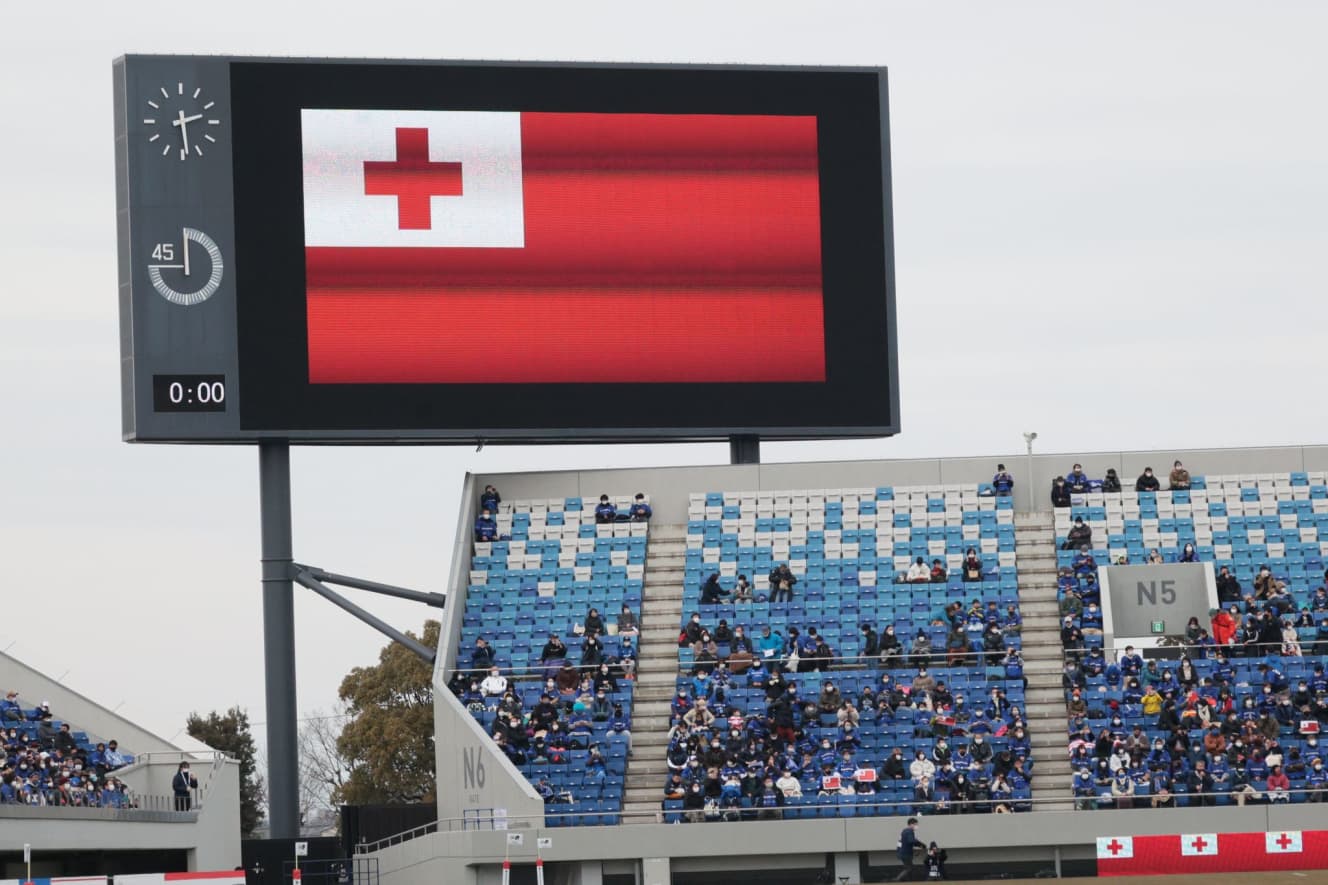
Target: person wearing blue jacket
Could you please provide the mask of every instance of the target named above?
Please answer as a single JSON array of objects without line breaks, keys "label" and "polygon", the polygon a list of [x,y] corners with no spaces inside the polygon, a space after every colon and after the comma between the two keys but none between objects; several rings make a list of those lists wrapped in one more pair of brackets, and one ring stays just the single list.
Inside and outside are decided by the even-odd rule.
[{"label": "person wearing blue jacket", "polygon": [[1082,493],[1088,491],[1089,479],[1084,473],[1080,464],[1075,463],[1071,471],[1065,477],[1066,484],[1072,493]]},{"label": "person wearing blue jacket", "polygon": [[497,523],[489,510],[484,509],[476,519],[474,527],[475,540],[481,542],[490,542],[496,540],[498,533]]},{"label": "person wearing blue jacket", "polygon": [[634,522],[644,522],[649,521],[653,514],[652,508],[646,501],[643,493],[637,493],[629,512],[630,519]]},{"label": "person wearing blue jacket", "polygon": [[595,509],[595,515],[596,523],[602,524],[615,522],[617,517],[616,508],[610,501],[607,495],[605,494],[600,496],[599,502]]},{"label": "person wearing blue jacket", "polygon": [[916,832],[918,821],[917,817],[909,817],[905,828],[901,831],[896,852],[898,858],[903,867],[899,874],[895,877],[894,881],[904,881],[912,876],[915,853],[923,849],[923,844],[918,838]]},{"label": "person wearing blue jacket", "polygon": [[997,496],[1011,496],[1014,483],[1012,476],[1006,469],[1005,464],[998,464],[996,473],[993,478],[992,483],[993,488]]}]

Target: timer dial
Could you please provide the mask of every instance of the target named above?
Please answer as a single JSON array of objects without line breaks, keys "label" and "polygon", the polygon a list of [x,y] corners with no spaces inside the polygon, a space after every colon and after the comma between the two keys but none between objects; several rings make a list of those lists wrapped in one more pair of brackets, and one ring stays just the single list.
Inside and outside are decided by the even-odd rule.
[{"label": "timer dial", "polygon": [[[151,257],[154,262],[148,265],[149,278],[154,289],[171,303],[183,306],[193,306],[209,299],[220,287],[224,271],[222,255],[217,243],[206,234],[196,229],[184,227],[180,243],[162,242],[155,244]],[[191,266],[191,249],[201,258],[206,258],[210,265],[210,271],[206,277],[198,273],[199,267],[196,259]],[[169,281],[163,271],[169,275]]]}]

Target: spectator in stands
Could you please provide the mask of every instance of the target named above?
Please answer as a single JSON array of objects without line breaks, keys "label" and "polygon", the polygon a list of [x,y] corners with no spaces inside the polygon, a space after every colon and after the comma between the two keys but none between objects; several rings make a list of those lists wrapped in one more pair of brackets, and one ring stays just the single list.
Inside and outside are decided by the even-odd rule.
[{"label": "spectator in stands", "polygon": [[484,509],[476,519],[474,527],[474,539],[478,542],[492,542],[498,538],[498,529],[496,520],[488,509]]},{"label": "spectator in stands", "polygon": [[1071,493],[1078,494],[1087,492],[1089,487],[1089,479],[1084,473],[1080,464],[1075,463],[1071,471],[1065,477],[1065,483],[1068,487]]},{"label": "spectator in stands", "polygon": [[919,666],[925,668],[930,662],[933,649],[929,636],[925,631],[919,630],[910,648],[906,663],[911,666]]},{"label": "spectator in stands", "polygon": [[745,574],[739,574],[734,588],[732,599],[733,603],[750,603],[754,601],[754,597],[752,588]]},{"label": "spectator in stands", "polygon": [[643,493],[638,492],[635,496],[634,501],[629,511],[629,517],[631,522],[648,522],[653,515],[653,511],[649,503],[647,502]]},{"label": "spectator in stands", "polygon": [[607,494],[602,494],[595,509],[595,518],[597,524],[606,524],[615,522],[617,519],[617,512],[615,507],[611,502]]},{"label": "spectator in stands", "polygon": [[961,567],[962,571],[962,580],[965,582],[978,582],[982,580],[983,570],[982,562],[974,547],[969,547],[966,551]]},{"label": "spectator in stands", "polygon": [[1224,604],[1241,601],[1242,595],[1239,581],[1231,574],[1228,566],[1222,565],[1216,578],[1216,586],[1219,602]]},{"label": "spectator in stands", "polygon": [[1101,491],[1108,493],[1120,493],[1122,490],[1122,484],[1115,468],[1108,468],[1105,473]]},{"label": "spectator in stands", "polygon": [[174,797],[174,806],[176,811],[190,811],[192,806],[192,791],[198,789],[198,780],[190,773],[189,762],[180,762],[172,781],[172,789]]},{"label": "spectator in stands", "polygon": [[5,697],[0,703],[0,720],[15,722],[20,722],[24,720],[24,715],[18,697],[17,691],[11,690],[6,693]]},{"label": "spectator in stands", "polygon": [[917,556],[915,562],[908,568],[905,578],[906,582],[911,583],[929,583],[931,579],[931,573],[926,565],[923,556]]},{"label": "spectator in stands", "polygon": [[881,666],[887,668],[896,666],[901,662],[903,655],[903,647],[895,632],[894,624],[888,624],[880,636],[879,655]]},{"label": "spectator in stands", "polygon": [[484,487],[479,499],[479,507],[481,511],[488,511],[489,513],[496,514],[502,498],[494,485],[489,484]]},{"label": "spectator in stands", "polygon": [[798,581],[786,562],[778,565],[770,572],[769,579],[772,603],[783,601],[792,602],[794,598],[793,588]]},{"label": "spectator in stands", "polygon": [[1187,542],[1184,546],[1177,562],[1186,563],[1193,563],[1199,561],[1194,545]]},{"label": "spectator in stands", "polygon": [[1092,537],[1092,529],[1084,521],[1082,517],[1075,517],[1074,522],[1068,533],[1067,539],[1062,545],[1061,550],[1076,550],[1086,547],[1091,547]]},{"label": "spectator in stands", "polygon": [[1219,646],[1228,646],[1234,641],[1237,630],[1237,621],[1231,614],[1222,609],[1213,609],[1209,611],[1211,634],[1215,643]]},{"label": "spectator in stands", "polygon": [[1151,467],[1145,467],[1144,472],[1136,479],[1136,491],[1145,492],[1155,492],[1159,490],[1160,484]]},{"label": "spectator in stands", "polygon": [[1188,470],[1184,468],[1180,460],[1176,460],[1169,475],[1169,486],[1171,490],[1188,490],[1191,486],[1191,479]]},{"label": "spectator in stands", "polygon": [[619,637],[628,636],[634,637],[639,635],[639,625],[635,615],[629,605],[624,603],[619,614],[616,619],[617,633]]},{"label": "spectator in stands", "polygon": [[701,589],[700,600],[700,604],[705,605],[712,605],[720,603],[724,597],[730,595],[729,591],[725,590],[720,584],[719,579],[719,573],[715,572],[710,575]]},{"label": "spectator in stands", "polygon": [[948,579],[948,574],[943,562],[940,558],[933,558],[930,573],[930,582],[941,584],[946,583]]},{"label": "spectator in stands", "polygon": [[1149,552],[1146,562],[1151,565],[1160,564],[1165,564],[1165,560],[1159,549],[1155,548]]},{"label": "spectator in stands", "polygon": [[996,496],[1011,496],[1014,483],[1012,476],[1006,469],[1005,464],[998,464],[997,471],[992,480],[993,491]]},{"label": "spectator in stands", "polygon": [[1072,502],[1070,490],[1063,476],[1057,476],[1053,481],[1053,485],[1051,491],[1051,503],[1054,508],[1065,507],[1070,507]]},{"label": "spectator in stands", "polygon": [[480,684],[480,690],[487,698],[500,697],[508,690],[508,680],[501,673],[497,666],[492,666],[488,674]]},{"label": "spectator in stands", "polygon": [[478,637],[470,658],[471,669],[477,671],[487,670],[492,666],[495,660],[495,654],[493,649],[483,637]]}]

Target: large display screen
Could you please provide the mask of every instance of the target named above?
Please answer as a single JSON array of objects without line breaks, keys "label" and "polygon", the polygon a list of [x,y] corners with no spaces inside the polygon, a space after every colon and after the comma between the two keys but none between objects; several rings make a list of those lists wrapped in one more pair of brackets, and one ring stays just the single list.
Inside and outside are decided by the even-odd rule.
[{"label": "large display screen", "polygon": [[[889,434],[898,429],[886,91],[884,70],[578,65],[331,62],[133,56],[117,63],[117,164],[121,177],[122,315],[126,323],[125,437],[146,440],[248,441],[270,436],[313,441],[715,438],[742,433],[784,438]],[[162,397],[152,378],[220,375],[227,390],[224,405],[192,410]]]},{"label": "large display screen", "polygon": [[[821,271],[816,118],[809,116],[541,113],[304,109],[301,116],[310,382],[317,384],[382,383],[824,382],[826,377]],[[777,359],[712,359],[737,342],[775,341],[796,329]]]}]

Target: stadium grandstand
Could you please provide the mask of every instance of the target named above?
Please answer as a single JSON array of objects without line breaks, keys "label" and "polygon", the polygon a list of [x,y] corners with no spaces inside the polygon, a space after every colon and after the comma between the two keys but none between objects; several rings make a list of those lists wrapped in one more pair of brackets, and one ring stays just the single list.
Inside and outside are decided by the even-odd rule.
[{"label": "stadium grandstand", "polygon": [[[84,874],[89,868],[115,873],[232,869],[240,860],[238,763],[221,753],[181,747],[154,734],[8,654],[0,652],[0,830],[4,835],[0,858],[6,876],[27,875],[20,851],[26,842],[39,850],[33,873],[43,877]],[[182,765],[188,766],[195,786],[180,796],[172,784]]]},{"label": "stadium grandstand", "polygon": [[[1328,613],[1317,524],[1328,511],[1328,448],[1283,448],[584,471],[476,476],[467,481],[435,677],[440,822],[363,848],[388,876],[463,875],[487,882],[506,855],[520,872],[537,859],[571,881],[711,881],[725,870],[759,871],[769,881],[809,881],[828,870],[843,882],[879,881],[900,871],[893,849],[908,815],[920,816],[920,836],[947,846],[954,875],[987,871],[1093,873],[1099,837],[1176,833],[1245,834],[1328,825],[1317,799],[1315,724],[1328,692],[1315,644],[1318,624]],[[1224,565],[1240,588],[1235,592],[1237,647],[1220,657],[1211,622],[1115,646],[1110,628],[1099,633],[1088,605],[1099,570],[1198,561],[1219,578]],[[1205,709],[1221,736],[1228,704],[1237,713],[1226,786],[1187,787],[1199,758],[1212,750],[1209,728],[1160,728],[1131,689],[1178,684],[1171,703]],[[1098,781],[1086,795],[1072,760],[1087,754],[1134,785],[1127,797]],[[1279,625],[1277,648],[1255,621],[1270,609]],[[1073,475],[1077,462],[1100,465],[1102,481]],[[1170,465],[1179,459],[1195,471],[1170,487]],[[1292,776],[1283,788],[1268,753]],[[1157,489],[1140,474],[1160,464]],[[1258,716],[1239,715],[1249,695]],[[633,521],[636,502],[651,512]]]}]

